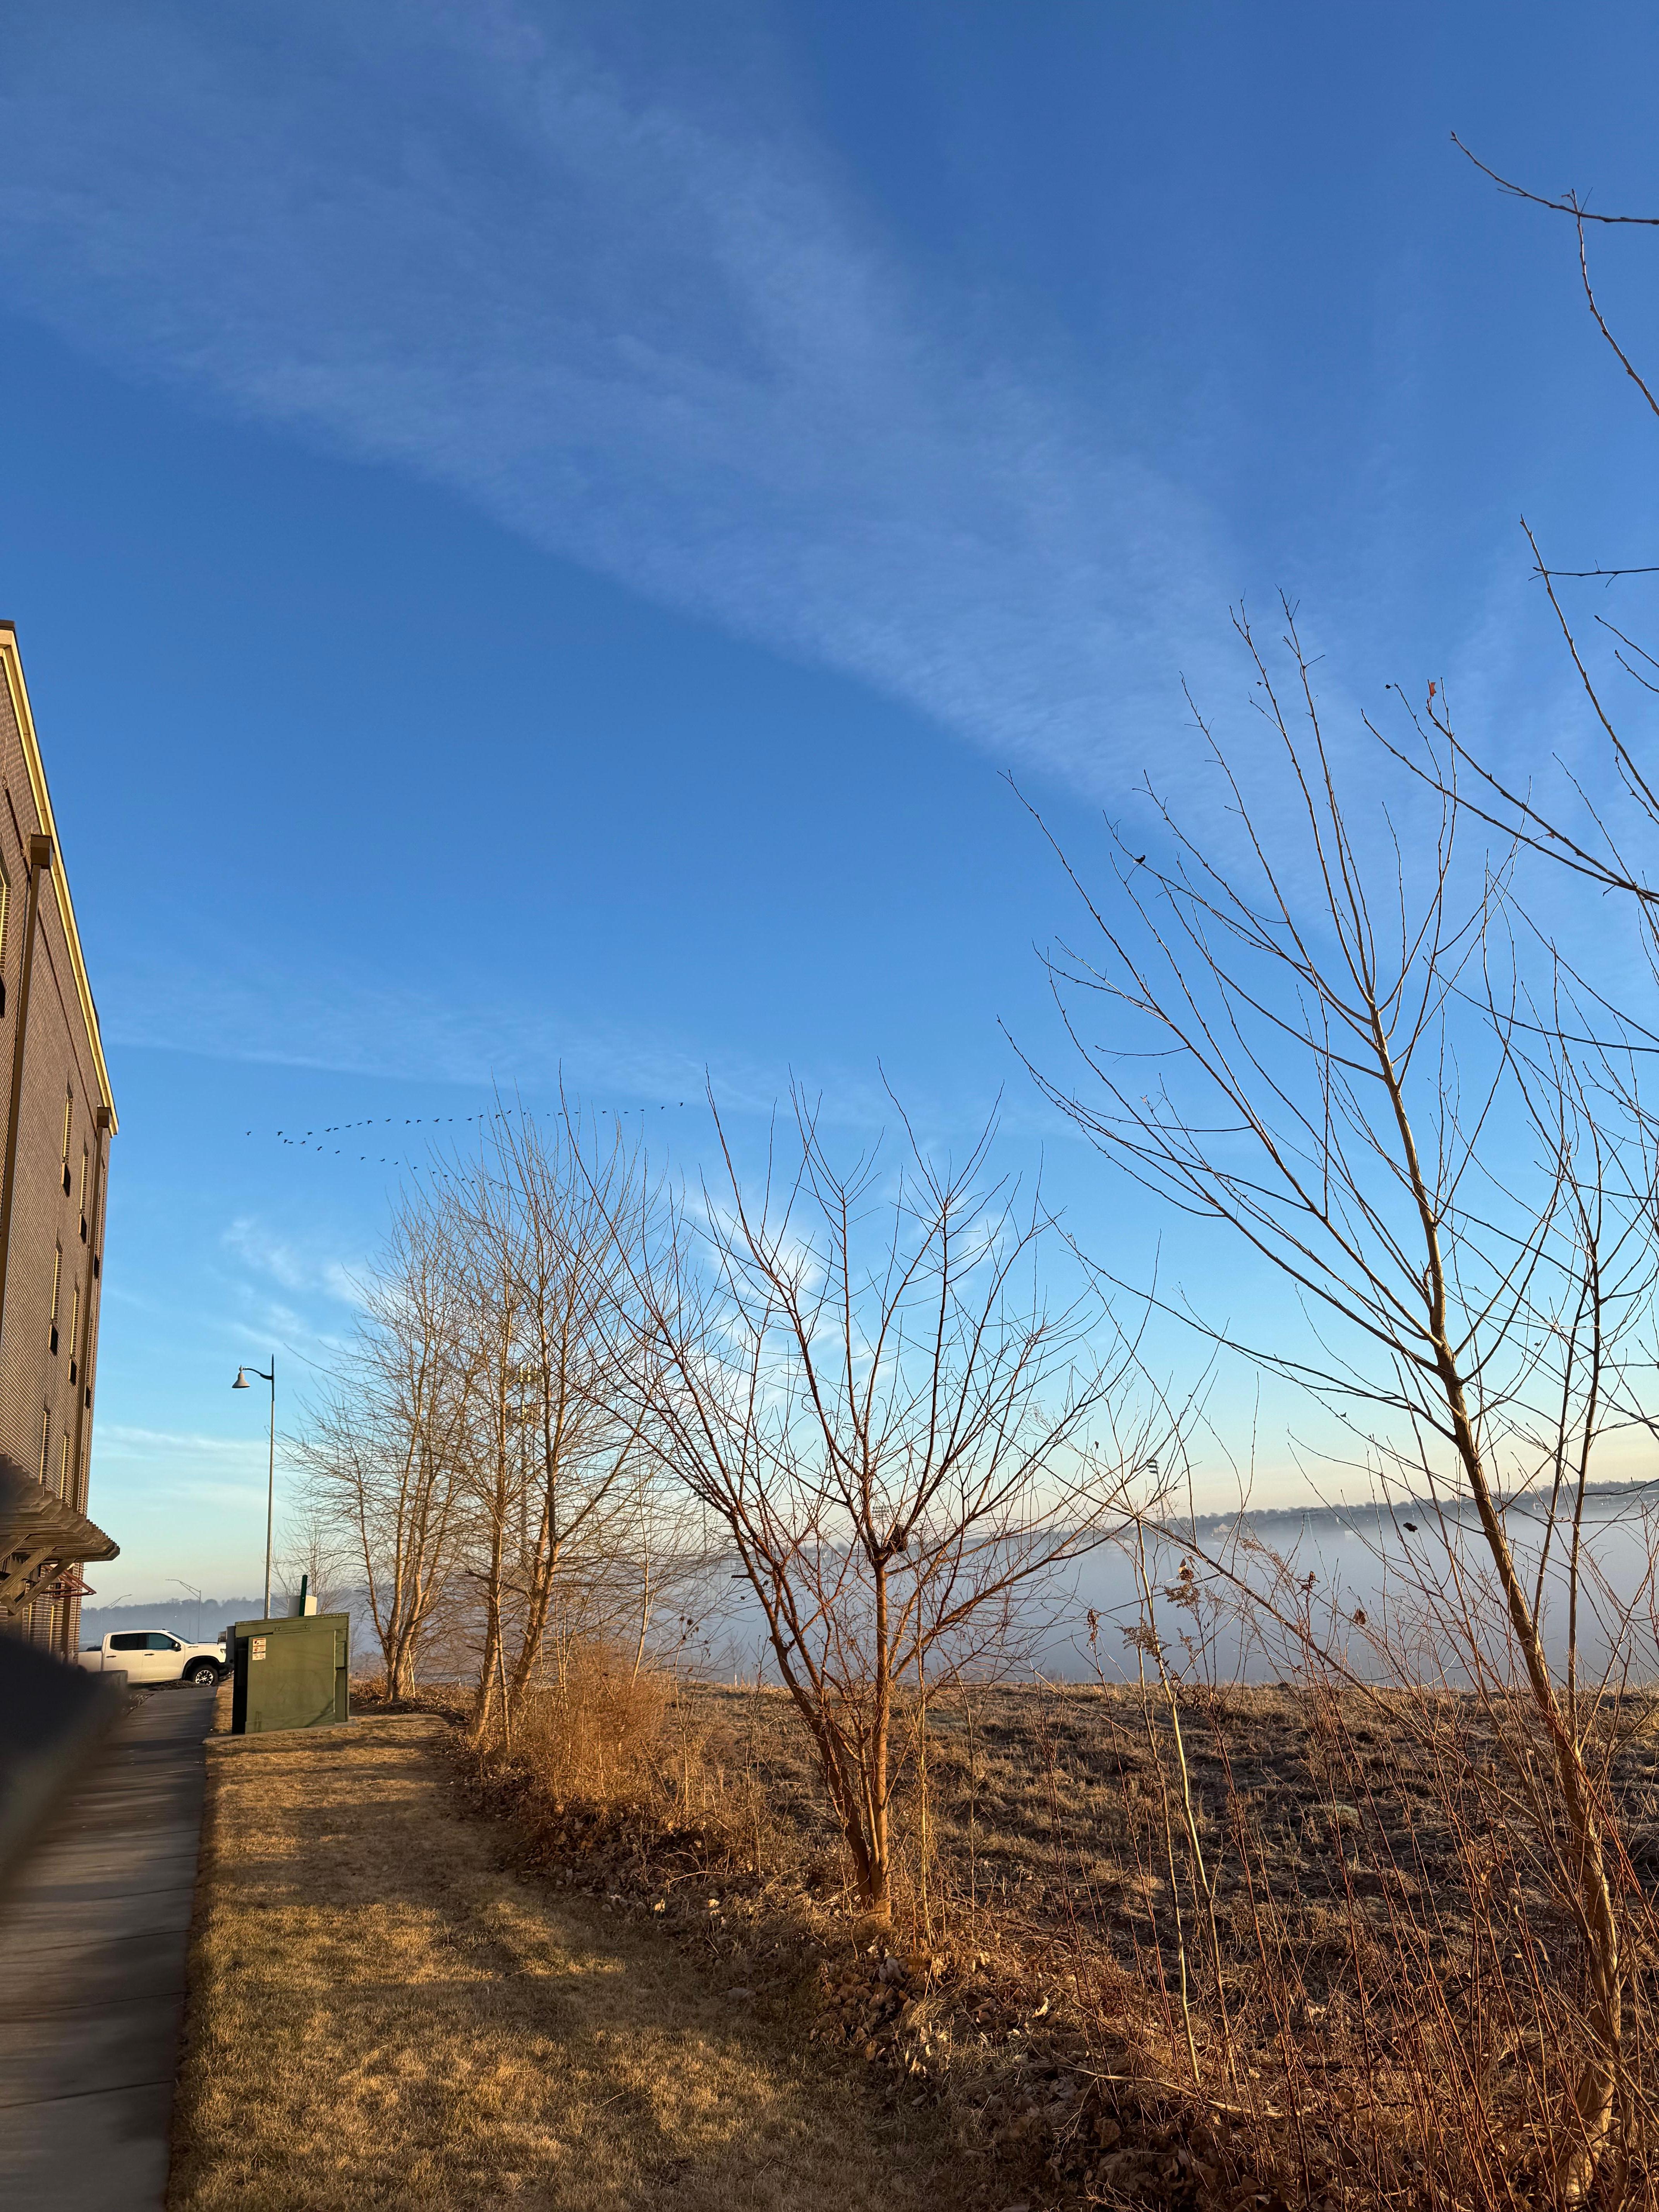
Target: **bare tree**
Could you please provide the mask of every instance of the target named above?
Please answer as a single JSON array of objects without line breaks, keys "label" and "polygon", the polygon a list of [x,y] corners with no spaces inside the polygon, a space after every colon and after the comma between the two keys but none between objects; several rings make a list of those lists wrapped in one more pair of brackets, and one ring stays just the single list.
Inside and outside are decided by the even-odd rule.
[{"label": "bare tree", "polygon": [[[563,1548],[562,1570],[553,1583],[543,1643],[555,1669],[574,1644],[628,1655],[631,1674],[682,1653],[693,1631],[726,1610],[729,1565],[724,1551],[711,1546],[693,1502],[678,1485],[665,1481],[659,1461],[642,1443],[574,1540]],[[635,1417],[643,1410],[634,1400]]]},{"label": "bare tree", "polygon": [[988,1130],[957,1168],[935,1169],[914,1142],[890,1177],[872,1151],[842,1171],[833,1164],[813,1114],[797,1095],[793,1119],[757,1188],[745,1183],[715,1116],[725,1170],[717,1193],[705,1184],[700,1206],[671,1208],[638,1285],[640,1317],[655,1374],[651,1447],[725,1531],[779,1672],[811,1738],[863,1909],[878,1918],[891,1913],[896,1793],[905,1760],[895,1735],[896,1702],[907,1683],[945,1684],[975,1668],[1002,1665],[1029,1636],[1042,1587],[1104,1539],[1133,1483],[1152,1483],[1175,1442],[1167,1414],[1133,1412],[1134,1347],[1119,1341],[1113,1365],[1103,1369],[1089,1340],[1100,1316],[1090,1297],[1049,1311],[1033,1282],[1049,1224],[1037,1201],[1018,1210],[1015,1192],[986,1180]]},{"label": "bare tree", "polygon": [[609,1140],[568,1102],[545,1127],[518,1109],[496,1112],[476,1158],[450,1164],[444,1200],[477,1368],[466,1465],[471,1583],[479,1612],[479,1673],[471,1725],[475,1741],[510,1726],[514,1708],[536,1680],[562,1588],[574,1593],[563,1613],[603,1613],[599,1595],[623,1576],[633,1581],[644,1509],[640,1486],[652,1479],[638,1439],[649,1395],[636,1371],[645,1340],[631,1312],[635,1261],[647,1219],[643,1163],[618,1134]]},{"label": "bare tree", "polygon": [[314,1601],[318,1611],[332,1611],[349,1588],[349,1557],[346,1540],[337,1520],[326,1510],[313,1487],[307,1484],[285,1527],[277,1566],[282,1588],[292,1601],[303,1594]]},{"label": "bare tree", "polygon": [[487,1152],[465,1181],[456,1176],[444,1202],[444,1217],[473,1377],[460,1476],[471,1599],[478,1612],[478,1671],[469,1733],[480,1742],[507,1709],[507,1649],[511,1630],[510,1613],[519,1596],[513,1573],[514,1539],[525,1513],[527,1476],[526,1437],[532,1381],[526,1369],[520,1333],[520,1222],[510,1193],[493,1176]]},{"label": "bare tree", "polygon": [[[1508,1758],[1512,1802],[1530,1821],[1583,1944],[1589,1989],[1580,2061],[1561,2098],[1554,2188],[1579,2202],[1637,2124],[1624,2033],[1632,1972],[1619,1893],[1624,1851],[1606,1788],[1597,1698],[1580,1696],[1580,1604],[1595,1577],[1583,1543],[1583,1501],[1600,1451],[1618,1427],[1646,1422],[1632,1373],[1653,1288],[1653,1157],[1639,1119],[1613,1117],[1568,1041],[1576,1028],[1553,965],[1529,997],[1504,925],[1504,870],[1480,856],[1461,908],[1454,851],[1460,812],[1455,787],[1442,791],[1436,821],[1357,839],[1340,798],[1305,654],[1285,607],[1288,700],[1247,621],[1238,620],[1277,767],[1270,836],[1223,752],[1199,725],[1239,841],[1230,861],[1196,843],[1161,805],[1145,854],[1117,839],[1110,900],[1079,887],[1091,927],[1089,953],[1064,950],[1050,962],[1057,998],[1088,1079],[1081,1087],[1037,1076],[1048,1097],[1130,1174],[1186,1213],[1219,1225],[1276,1273],[1290,1294],[1279,1328],[1243,1332],[1176,1305],[1208,1338],[1300,1384],[1346,1423],[1387,1488],[1448,1503],[1437,1628],[1453,1638]],[[1563,1561],[1569,1620],[1565,1674],[1551,1662],[1544,1620],[1550,1551]],[[1458,1559],[1455,1505],[1472,1508],[1496,1611]],[[1522,1558],[1509,1509],[1519,1492],[1542,1500],[1542,1559]]]},{"label": "bare tree", "polygon": [[[1407,769],[1446,794],[1453,775],[1462,775],[1462,809],[1497,830],[1515,846],[1550,859],[1594,889],[1626,893],[1633,900],[1651,961],[1659,963],[1659,893],[1643,850],[1659,830],[1659,791],[1620,722],[1605,668],[1584,640],[1599,630],[1602,651],[1635,694],[1659,694],[1659,660],[1601,611],[1582,627],[1571,615],[1569,586],[1593,581],[1602,597],[1616,580],[1659,574],[1659,564],[1630,563],[1576,568],[1548,562],[1524,517],[1520,524],[1551,614],[1611,763],[1620,821],[1573,780],[1576,822],[1570,830],[1564,813],[1497,770],[1492,753],[1459,735],[1444,687],[1431,683],[1424,706],[1410,710],[1416,732],[1431,740],[1428,753],[1406,751],[1373,731]],[[1659,230],[1659,217],[1593,210],[1574,191],[1553,197],[1529,191],[1480,161],[1453,135],[1462,152],[1508,197],[1569,220],[1574,228],[1579,281],[1588,313],[1622,374],[1624,390],[1634,389],[1650,417],[1659,417],[1659,396],[1609,324],[1592,280],[1588,228]],[[1652,1043],[1651,1024],[1632,1022],[1631,1011],[1602,1001],[1594,978],[1575,978],[1587,999]]]},{"label": "bare tree", "polygon": [[411,1198],[402,1203],[385,1251],[365,1285],[365,1313],[343,1362],[311,1410],[307,1433],[294,1449],[307,1473],[310,1517],[337,1529],[363,1585],[384,1662],[388,1695],[404,1697],[413,1689],[419,1657],[456,1565],[459,1524],[458,1484],[476,1380],[442,1217],[428,1202]]},{"label": "bare tree", "polygon": [[514,1698],[531,1684],[548,1627],[556,1578],[574,1559],[592,1580],[617,1555],[650,1557],[634,1540],[645,1525],[639,1435],[647,1392],[623,1386],[618,1370],[638,1357],[639,1332],[629,1325],[633,1285],[628,1259],[641,1248],[647,1211],[641,1163],[619,1136],[607,1145],[567,1105],[547,1133],[524,1115],[504,1130],[496,1161],[517,1199],[521,1224],[519,1264],[522,1334],[530,1355],[529,1516],[520,1563],[524,1624],[509,1682]]}]

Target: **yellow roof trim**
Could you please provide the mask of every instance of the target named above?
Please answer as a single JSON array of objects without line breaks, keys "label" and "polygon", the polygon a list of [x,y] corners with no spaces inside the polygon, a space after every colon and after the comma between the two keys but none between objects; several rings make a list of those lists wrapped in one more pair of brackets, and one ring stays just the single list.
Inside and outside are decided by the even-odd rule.
[{"label": "yellow roof trim", "polygon": [[15,633],[9,623],[0,623],[0,672],[3,673],[20,731],[33,802],[43,830],[52,837],[54,859],[50,872],[64,927],[103,1105],[108,1109],[112,1134],[118,1126],[95,1006],[88,981],[40,750],[33,718]]}]

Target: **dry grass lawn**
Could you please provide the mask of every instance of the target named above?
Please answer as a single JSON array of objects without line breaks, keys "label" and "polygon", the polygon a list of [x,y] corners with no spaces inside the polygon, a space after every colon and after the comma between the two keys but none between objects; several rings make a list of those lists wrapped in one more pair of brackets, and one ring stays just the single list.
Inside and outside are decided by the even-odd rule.
[{"label": "dry grass lawn", "polygon": [[176,2112],[170,2212],[327,2212],[395,2203],[402,2212],[520,2205],[599,2212],[672,2203],[681,2212],[894,2212],[957,2202],[941,2142],[921,2115],[908,2136],[847,2076],[773,2024],[763,2033],[745,2020],[744,2000],[710,1986],[672,1946],[587,1899],[559,1896],[500,1871],[489,1827],[459,1812],[445,1773],[441,1722],[409,1716],[360,1720],[346,1729],[210,1740],[208,1824],[193,1942],[185,2054]]}]

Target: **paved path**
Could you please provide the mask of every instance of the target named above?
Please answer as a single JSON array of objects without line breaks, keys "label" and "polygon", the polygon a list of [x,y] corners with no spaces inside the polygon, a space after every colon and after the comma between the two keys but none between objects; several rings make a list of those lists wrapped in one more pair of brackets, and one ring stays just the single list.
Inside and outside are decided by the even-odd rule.
[{"label": "paved path", "polygon": [[52,1824],[20,1880],[0,1904],[0,1949],[8,1985],[0,2037],[0,2191],[8,2212],[160,2212],[167,2181],[169,2132],[204,1792],[204,1740],[212,1719],[215,1690],[170,1686],[147,1698],[122,1721],[104,1754]]}]

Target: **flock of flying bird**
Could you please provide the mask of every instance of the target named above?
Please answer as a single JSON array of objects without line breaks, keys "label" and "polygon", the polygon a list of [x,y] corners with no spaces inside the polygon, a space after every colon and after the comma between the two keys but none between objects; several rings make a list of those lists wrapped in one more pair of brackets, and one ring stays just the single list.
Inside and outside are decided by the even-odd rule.
[{"label": "flock of flying bird", "polygon": [[[329,1147],[325,1141],[327,1136],[397,1127],[399,1116],[376,1117],[297,1133],[277,1128],[273,1133],[286,1147],[313,1150],[322,1156],[349,1157],[349,1147]],[[462,1116],[402,1117],[404,1128],[429,1128],[434,1131],[504,1120],[520,1109],[509,1108]],[[444,1172],[443,1169],[402,1156],[381,1155],[377,1164],[408,1167],[413,1172]],[[650,1109],[645,1106],[628,1112],[638,1112],[643,1119]],[[374,1156],[359,1155],[361,1164],[368,1164]],[[669,1110],[665,1103],[658,1105],[659,1113]],[[256,1133],[250,1128],[244,1133],[250,1138]],[[675,1106],[683,1108],[685,1101],[677,1101]],[[614,1115],[619,1122],[624,1115]]]}]

